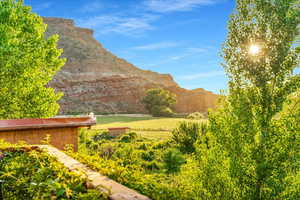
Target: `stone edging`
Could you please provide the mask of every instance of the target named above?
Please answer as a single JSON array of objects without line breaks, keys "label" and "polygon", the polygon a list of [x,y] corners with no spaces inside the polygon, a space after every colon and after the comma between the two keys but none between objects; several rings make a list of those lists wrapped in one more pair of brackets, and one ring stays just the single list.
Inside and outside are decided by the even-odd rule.
[{"label": "stone edging", "polygon": [[108,195],[111,200],[152,200],[147,197],[112,180],[105,176],[101,175],[101,174],[90,169],[86,166],[59,150],[51,146],[45,145],[39,145],[40,148],[46,150],[50,155],[54,157],[67,168],[72,171],[78,172],[85,175],[87,179],[89,187],[95,188]]}]

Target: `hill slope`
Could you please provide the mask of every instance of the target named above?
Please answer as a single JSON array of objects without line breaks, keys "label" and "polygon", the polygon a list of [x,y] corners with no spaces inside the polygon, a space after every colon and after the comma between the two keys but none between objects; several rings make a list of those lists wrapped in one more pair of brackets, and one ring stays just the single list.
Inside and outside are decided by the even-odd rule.
[{"label": "hill slope", "polygon": [[146,112],[140,101],[148,88],[161,87],[169,90],[177,94],[178,102],[174,109],[180,113],[188,113],[196,111],[200,111],[204,112],[215,105],[217,95],[203,89],[187,90],[179,87],[174,81],[171,75],[167,74],[161,74],[150,71],[142,70],[129,63],[125,60],[117,57],[103,48],[101,44],[93,37],[93,30],[75,27],[73,20],[58,18],[44,18],[44,22],[48,24],[47,35],[58,34],[60,35],[59,47],[64,49],[63,57],[68,59],[66,64],[49,85],[58,91],[62,91],[64,95],[60,102],[61,108],[61,113],[87,112],[104,113],[133,113]]}]

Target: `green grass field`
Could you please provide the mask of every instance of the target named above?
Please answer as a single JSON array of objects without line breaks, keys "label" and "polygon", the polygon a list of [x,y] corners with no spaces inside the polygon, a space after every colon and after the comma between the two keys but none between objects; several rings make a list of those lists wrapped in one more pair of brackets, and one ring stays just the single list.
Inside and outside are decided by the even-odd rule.
[{"label": "green grass field", "polygon": [[99,117],[98,115],[97,120],[97,124],[107,124],[117,122],[127,123],[128,122],[139,121],[153,119],[153,117],[136,117],[120,116],[103,116]]},{"label": "green grass field", "polygon": [[184,121],[192,121],[199,122],[199,120],[190,120],[183,118],[165,118],[143,117],[138,117],[116,116],[100,116],[102,117],[97,117],[97,125],[92,129],[99,129],[104,130],[108,128],[115,127],[128,127],[139,135],[146,138],[159,140],[163,139],[167,139],[171,137],[171,134],[172,130],[178,126],[179,122]]}]

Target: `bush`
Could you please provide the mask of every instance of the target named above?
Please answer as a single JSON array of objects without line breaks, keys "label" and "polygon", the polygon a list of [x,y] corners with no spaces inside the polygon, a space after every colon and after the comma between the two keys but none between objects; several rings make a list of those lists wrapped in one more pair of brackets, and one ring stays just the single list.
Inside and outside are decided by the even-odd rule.
[{"label": "bush", "polygon": [[129,143],[130,142],[136,139],[137,138],[137,134],[135,132],[131,132],[126,134],[125,134],[121,136],[120,141],[123,142]]},{"label": "bush", "polygon": [[187,122],[181,122],[177,128],[173,130],[172,135],[172,140],[178,145],[180,150],[185,153],[191,153],[195,151],[195,147],[194,145],[199,138],[200,140],[200,137],[205,135],[207,131],[207,123],[201,122],[203,123]]},{"label": "bush", "polygon": [[[193,200],[189,194],[188,195],[185,187],[183,191],[179,181],[180,177],[176,178],[177,174],[171,172],[173,163],[178,167],[175,171],[181,168],[178,166],[181,162],[176,165],[176,161],[178,161],[175,156],[170,156],[170,159],[166,159],[170,165],[170,170],[167,170],[165,162],[162,158],[166,151],[174,146],[174,142],[168,140],[164,141],[156,141],[145,139],[138,137],[130,142],[121,141],[123,137],[110,140],[101,140],[97,142],[92,142],[98,145],[98,147],[94,149],[89,149],[86,151],[82,151],[79,153],[67,152],[76,159],[86,164],[91,168],[111,178],[120,183],[138,191],[148,196],[152,199],[158,199],[162,200],[167,199],[171,199],[184,200],[189,199]],[[183,155],[179,151],[179,155]]]},{"label": "bush", "polygon": [[142,165],[142,167],[148,170],[152,171],[156,170],[160,170],[162,167],[161,163],[160,163],[156,161],[153,161],[149,162],[144,162]]},{"label": "bush", "polygon": [[94,135],[92,138],[93,141],[97,142],[101,140],[110,140],[116,137],[110,136],[108,131],[105,131],[105,132],[98,134]]},{"label": "bush", "polygon": [[141,158],[146,161],[153,161],[155,158],[155,152],[153,151],[145,151],[141,153]]},{"label": "bush", "polygon": [[190,114],[187,116],[187,120],[188,119],[198,120],[205,119],[205,115],[199,112],[195,112]]},{"label": "bush", "polygon": [[149,113],[156,117],[161,117],[159,116],[168,117],[175,115],[170,107],[176,103],[176,96],[170,92],[166,90],[159,88],[155,88],[157,89],[151,89],[146,92],[146,96],[143,98],[142,102],[145,106]]},{"label": "bush", "polygon": [[174,116],[174,113],[169,107],[165,106],[154,106],[151,111],[151,114],[155,117],[170,117]]},{"label": "bush", "polygon": [[[78,173],[71,172],[46,153],[38,149],[33,149],[29,147],[23,148],[9,146],[11,147],[0,151],[0,174],[1,178],[0,185],[0,199],[14,200],[23,199],[30,199],[34,200],[45,199],[89,199],[93,200],[98,199],[107,199],[99,191],[89,190],[85,187],[85,181]],[[0,148],[4,147],[3,146],[0,140]]]},{"label": "bush", "polygon": [[104,144],[100,146],[98,146],[98,148],[94,150],[96,151],[98,150],[100,152],[100,156],[104,158],[110,159],[112,157],[116,150],[116,147],[110,143],[106,143],[108,144]]},{"label": "bush", "polygon": [[168,173],[174,173],[180,171],[180,166],[186,162],[181,152],[176,149],[169,149],[163,154],[162,158],[164,162],[165,165],[164,165]]},{"label": "bush", "polygon": [[197,199],[188,195],[189,190],[182,190],[182,186],[178,183],[179,181],[171,176],[173,174],[167,175],[163,173],[156,173],[151,170],[157,170],[154,168],[159,168],[163,167],[160,163],[153,161],[147,163],[139,161],[139,164],[145,165],[144,167],[149,169],[152,173],[147,173],[140,167],[136,165],[125,165],[122,163],[120,164],[119,160],[104,159],[96,155],[93,156],[81,153],[67,152],[76,159],[86,164],[91,168],[98,171],[102,174],[107,176],[122,184],[127,186],[132,189],[136,190],[152,199],[162,200],[177,199],[175,200]]}]

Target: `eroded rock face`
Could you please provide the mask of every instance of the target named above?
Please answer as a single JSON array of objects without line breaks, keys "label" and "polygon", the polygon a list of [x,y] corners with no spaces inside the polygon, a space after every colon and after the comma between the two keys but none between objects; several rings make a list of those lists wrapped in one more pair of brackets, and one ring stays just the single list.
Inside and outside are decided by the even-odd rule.
[{"label": "eroded rock face", "polygon": [[93,37],[93,30],[75,27],[73,20],[58,18],[44,18],[44,22],[48,24],[47,35],[60,34],[59,47],[64,49],[63,57],[67,57],[67,62],[63,68],[57,74],[53,80],[49,85],[59,91],[63,92],[64,96],[60,101],[61,113],[83,113],[92,111],[96,113],[138,113],[145,112],[144,106],[141,104],[141,100],[145,94],[146,90],[151,88],[160,87],[170,90],[177,95],[178,102],[175,108],[176,112],[183,113],[188,113],[198,111],[205,112],[209,108],[214,107],[217,97],[218,96],[203,89],[187,90],[179,87],[174,81],[171,75],[167,74],[161,74],[150,71],[142,70],[129,63],[125,60],[117,57],[103,48],[101,44]]}]

